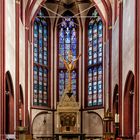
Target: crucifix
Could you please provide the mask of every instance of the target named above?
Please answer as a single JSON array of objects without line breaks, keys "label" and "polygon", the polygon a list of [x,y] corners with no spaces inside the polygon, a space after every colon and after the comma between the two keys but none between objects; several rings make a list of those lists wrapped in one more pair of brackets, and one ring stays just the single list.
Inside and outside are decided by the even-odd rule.
[{"label": "crucifix", "polygon": [[73,56],[71,50],[68,52],[68,60],[64,59],[59,53],[59,55],[63,62],[67,70],[68,74],[68,82],[67,89],[70,94],[72,90],[72,72],[74,69],[77,61],[81,55],[80,53],[79,56],[75,59],[73,61]]}]

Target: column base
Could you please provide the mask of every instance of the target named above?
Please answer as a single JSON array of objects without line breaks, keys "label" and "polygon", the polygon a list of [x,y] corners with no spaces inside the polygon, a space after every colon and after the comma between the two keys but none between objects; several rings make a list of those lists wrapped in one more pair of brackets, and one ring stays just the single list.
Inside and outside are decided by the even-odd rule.
[{"label": "column base", "polygon": [[140,130],[136,135],[136,140],[140,140]]}]

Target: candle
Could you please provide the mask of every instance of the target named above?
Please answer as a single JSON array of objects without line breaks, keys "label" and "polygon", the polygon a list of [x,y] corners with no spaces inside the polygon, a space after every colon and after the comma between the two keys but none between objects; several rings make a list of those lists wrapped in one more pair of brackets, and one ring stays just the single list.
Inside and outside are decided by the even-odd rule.
[{"label": "candle", "polygon": [[58,120],[59,122],[58,114],[57,112],[57,121],[56,119],[57,123],[57,129],[58,127],[58,122],[59,124]]},{"label": "candle", "polygon": [[19,110],[19,120],[22,120],[22,111],[20,107]]},{"label": "candle", "polygon": [[115,113],[115,123],[119,123],[119,114]]}]

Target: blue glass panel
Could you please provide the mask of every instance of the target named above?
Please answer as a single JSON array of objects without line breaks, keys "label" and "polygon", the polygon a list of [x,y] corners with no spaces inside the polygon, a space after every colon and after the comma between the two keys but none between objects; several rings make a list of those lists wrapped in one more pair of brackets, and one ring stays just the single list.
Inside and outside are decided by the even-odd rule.
[{"label": "blue glass panel", "polygon": [[47,67],[48,63],[48,59],[46,58],[48,58],[47,53],[48,55],[47,50],[48,52],[47,46],[47,42],[48,44],[47,39],[47,28],[48,27],[44,26],[43,31],[43,36],[44,34],[43,38],[44,50],[43,58],[44,62],[43,60],[44,65],[46,65]]},{"label": "blue glass panel", "polygon": [[[97,68],[94,68],[93,71],[93,105],[96,105],[97,101]],[[96,97],[96,98],[95,99],[95,97]]]},{"label": "blue glass panel", "polygon": [[93,27],[93,39],[97,39],[97,24],[95,23]]},{"label": "blue glass panel", "polygon": [[92,48],[90,46],[88,53],[88,65],[92,65]]},{"label": "blue glass panel", "polygon": [[47,32],[47,28],[48,27],[44,26],[44,35],[46,39],[47,42],[47,38],[48,32],[47,34],[48,30]]},{"label": "blue glass panel", "polygon": [[92,41],[92,26],[89,26],[88,31],[88,41]]},{"label": "blue glass panel", "polygon": [[72,90],[74,95],[76,95],[76,72],[74,70],[72,73]]},{"label": "blue glass panel", "polygon": [[[70,49],[71,45],[70,47],[71,44],[65,44],[65,52],[68,53]],[[67,55],[68,55],[68,54],[67,53]]]},{"label": "blue glass panel", "polygon": [[59,34],[59,43],[64,43],[64,32],[63,28],[61,28]]},{"label": "blue glass panel", "polygon": [[76,31],[74,27],[71,32],[71,43],[76,43]]},{"label": "blue glass panel", "polygon": [[38,26],[36,22],[34,24],[34,62],[37,63],[38,61]]},{"label": "blue glass panel", "polygon": [[68,83],[68,72],[65,72],[65,87],[67,87]]},{"label": "blue glass panel", "polygon": [[88,28],[88,34],[89,36],[92,35],[92,29],[93,25],[89,25]]},{"label": "blue glass panel", "polygon": [[93,64],[96,64],[97,62],[97,52],[94,52],[93,55]]},{"label": "blue glass panel", "polygon": [[44,26],[47,26],[47,22],[44,20],[41,21]]},{"label": "blue glass panel", "polygon": [[97,34],[97,24],[96,22],[93,26],[93,34]]},{"label": "blue glass panel", "polygon": [[38,99],[38,70],[37,66],[34,66],[33,70],[34,72],[34,88],[33,92],[34,90],[33,99],[33,104],[36,105],[37,105]]},{"label": "blue glass panel", "polygon": [[39,27],[39,63],[42,64],[42,58],[43,60],[42,52],[43,52],[42,48],[43,44],[42,31],[42,24],[40,24]]},{"label": "blue glass panel", "polygon": [[102,29],[103,27],[102,22],[99,22],[98,25],[98,63],[101,63],[102,61],[102,39],[103,41],[102,35],[103,37],[102,33]]},{"label": "blue glass panel", "polygon": [[[88,72],[88,95],[93,95],[92,94],[92,69],[89,69]],[[93,99],[89,100],[92,101],[92,100]],[[89,96],[91,97],[93,96]]]},{"label": "blue glass panel", "polygon": [[72,49],[73,58],[75,55],[75,58],[77,54],[76,49]]},{"label": "blue glass panel", "polygon": [[93,96],[93,105],[97,105],[97,93],[94,93]]},{"label": "blue glass panel", "polygon": [[70,43],[70,29],[67,27],[65,31],[65,36],[66,34],[65,39],[65,43]]},{"label": "blue glass panel", "polygon": [[97,39],[94,39],[93,42],[93,46],[97,45]]},{"label": "blue glass panel", "polygon": [[77,44],[71,44],[71,50],[76,50]]},{"label": "blue glass panel", "polygon": [[92,41],[91,41],[89,42],[88,43],[88,47],[92,47]]},{"label": "blue glass panel", "polygon": [[[65,52],[64,48],[64,44],[59,44],[59,54],[61,54],[64,59],[64,50]],[[59,67],[62,68],[64,67],[64,65],[62,60],[59,56]]]},{"label": "blue glass panel", "polygon": [[102,71],[102,67],[101,65],[98,69],[98,105],[101,105],[102,103],[102,84],[103,86],[102,81],[102,75],[103,69]]},{"label": "blue glass panel", "polygon": [[69,22],[69,28],[71,28],[75,26],[74,23],[73,19],[72,18]]},{"label": "blue glass panel", "polygon": [[47,95],[48,97],[47,92],[47,84],[48,74],[47,69],[44,69],[43,77],[44,75],[43,80],[43,101],[44,105],[47,105]]},{"label": "blue glass panel", "polygon": [[98,105],[102,105],[103,101],[102,100],[102,94],[98,93]]},{"label": "blue glass panel", "polygon": [[[43,26],[43,34],[45,38],[43,39],[46,41],[47,41],[47,35],[48,35],[47,30],[47,26]],[[46,40],[45,40],[45,39],[46,39]]]},{"label": "blue glass panel", "polygon": [[64,89],[64,84],[65,80],[64,82],[65,78],[64,80],[65,76],[65,75],[63,71],[62,70],[59,74],[59,96],[62,96]]},{"label": "blue glass panel", "polygon": [[40,19],[37,17],[36,17],[34,22],[40,22]]},{"label": "blue glass panel", "polygon": [[88,72],[88,82],[91,83],[92,81],[92,69],[89,69]]},{"label": "blue glass panel", "polygon": [[96,76],[92,79],[95,81],[97,81],[97,70],[96,66],[93,70],[93,76]]},{"label": "blue glass panel", "polygon": [[101,31],[102,33],[103,27],[102,21],[99,21],[98,24],[98,31]]},{"label": "blue glass panel", "polygon": [[[93,64],[97,64],[97,25],[98,24],[94,23],[93,30]],[[95,90],[94,91],[95,93]]]},{"label": "blue glass panel", "polygon": [[42,105],[42,101],[43,102],[42,100],[43,98],[42,94],[43,92],[43,71],[41,67],[39,69],[39,104]]},{"label": "blue glass panel", "polygon": [[88,106],[92,106],[92,95],[88,95]]}]

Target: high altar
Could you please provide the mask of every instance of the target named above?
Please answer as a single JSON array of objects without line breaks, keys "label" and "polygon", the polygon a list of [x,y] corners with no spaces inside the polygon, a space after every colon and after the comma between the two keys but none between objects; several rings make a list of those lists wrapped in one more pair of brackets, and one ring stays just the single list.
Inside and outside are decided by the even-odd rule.
[{"label": "high altar", "polygon": [[84,134],[81,134],[80,131],[80,109],[78,101],[77,103],[75,97],[72,93],[71,84],[71,75],[72,71],[74,68],[76,62],[79,58],[82,55],[80,55],[74,60],[72,60],[72,54],[73,53],[69,52],[68,59],[68,61],[67,61],[63,58],[60,56],[62,59],[68,72],[69,76],[69,77],[66,89],[65,88],[62,96],[57,106],[56,120],[57,124],[56,123],[57,129],[57,134],[56,132],[55,137],[57,140],[62,139],[78,139],[83,140],[84,138]]},{"label": "high altar", "polygon": [[55,136],[57,140],[62,139],[80,139],[82,140],[84,136],[84,135],[80,133],[80,118],[79,105],[76,101],[74,96],[72,94],[70,98],[66,92],[64,92],[64,93],[59,103],[58,103],[56,116],[57,118],[57,125],[56,123],[57,127],[58,133],[55,134]]}]

